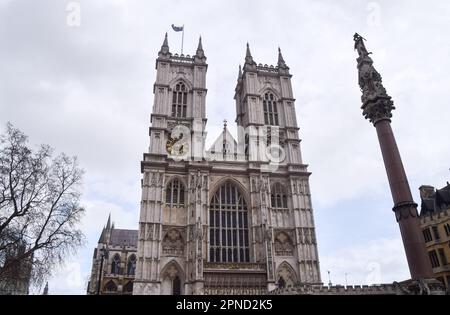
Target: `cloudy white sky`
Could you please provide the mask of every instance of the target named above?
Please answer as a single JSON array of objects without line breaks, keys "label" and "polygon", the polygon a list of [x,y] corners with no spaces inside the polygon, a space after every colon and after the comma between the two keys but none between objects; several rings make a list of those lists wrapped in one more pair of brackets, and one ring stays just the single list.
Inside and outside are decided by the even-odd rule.
[{"label": "cloudy white sky", "polygon": [[[181,35],[171,30],[170,24],[185,25],[184,53],[194,54],[200,33],[209,65],[207,79],[207,106],[209,142],[213,141],[222,125],[222,120],[235,121],[233,96],[238,66],[244,60],[245,42],[249,42],[254,59],[259,63],[276,64],[278,45],[282,48],[284,59],[291,69],[304,161],[312,172],[311,185],[323,282],[328,283],[328,269],[334,283],[361,284],[406,280],[408,272],[398,228],[391,210],[392,202],[374,128],[362,116],[352,35],[357,31],[367,39],[367,47],[397,108],[393,118],[393,127],[416,202],[420,200],[417,188],[423,183],[441,187],[449,179],[450,155],[448,119],[450,115],[450,42],[448,34],[450,27],[450,4],[447,0],[423,1],[402,0],[390,1],[298,1],[266,1],[246,0],[226,1],[50,0],[0,0],[0,127],[2,132],[8,120],[28,135],[32,144],[48,143],[59,151],[77,156],[86,171],[82,203],[88,209],[81,225],[89,241],[49,282],[51,294],[84,294],[91,266],[92,252],[109,212],[119,228],[137,228],[140,194],[140,161],[149,144],[148,131],[155,76],[155,58],[167,30],[171,51],[180,53]],[[79,26],[68,23],[69,8],[81,8]]]}]

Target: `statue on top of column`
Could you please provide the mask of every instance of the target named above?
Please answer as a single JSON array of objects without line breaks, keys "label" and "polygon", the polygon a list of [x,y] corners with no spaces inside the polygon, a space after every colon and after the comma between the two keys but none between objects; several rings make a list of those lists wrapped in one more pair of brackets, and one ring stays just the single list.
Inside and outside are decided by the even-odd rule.
[{"label": "statue on top of column", "polygon": [[355,44],[354,48],[357,50],[359,57],[357,58],[358,78],[358,82],[362,93],[361,100],[363,104],[362,107],[365,118],[370,120],[374,124],[383,119],[390,119],[392,116],[392,110],[395,109],[393,102],[388,94],[382,83],[382,77],[373,66],[373,60],[368,56],[372,53],[368,52],[364,44],[364,38],[355,32],[354,38]]}]

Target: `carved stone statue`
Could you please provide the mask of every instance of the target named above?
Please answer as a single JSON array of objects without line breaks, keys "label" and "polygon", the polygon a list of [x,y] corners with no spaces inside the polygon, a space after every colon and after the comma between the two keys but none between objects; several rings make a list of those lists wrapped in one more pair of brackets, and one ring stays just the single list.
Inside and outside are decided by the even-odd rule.
[{"label": "carved stone statue", "polygon": [[293,185],[293,194],[297,194],[298,193],[297,188],[297,184],[294,180]]},{"label": "carved stone statue", "polygon": [[155,174],[152,172],[148,175],[150,175],[150,186],[154,186],[155,184],[155,180],[156,182],[155,178]]},{"label": "carved stone statue", "polygon": [[370,54],[365,47],[363,40],[365,40],[364,38],[357,33],[354,34],[355,48],[358,53],[360,58],[363,58],[369,55]]},{"label": "carved stone statue", "polygon": [[195,189],[195,174],[192,173],[191,175],[190,188],[191,189]]},{"label": "carved stone statue", "polygon": [[153,224],[148,224],[147,227],[147,231],[146,240],[152,240],[153,238]]},{"label": "carved stone statue", "polygon": [[268,187],[267,180],[265,178],[261,178],[261,191],[264,192],[268,191]]},{"label": "carved stone statue", "polygon": [[358,53],[359,57],[357,58],[358,78],[359,85],[362,93],[361,99],[363,104],[362,107],[365,118],[370,120],[374,124],[382,119],[390,119],[392,116],[391,112],[395,108],[390,96],[387,93],[382,83],[382,77],[373,66],[373,60],[369,57],[369,53],[364,44],[364,39],[358,34],[356,32],[354,36],[355,46],[354,46]]},{"label": "carved stone statue", "polygon": [[200,171],[197,172],[196,183],[196,187],[199,189],[203,188],[202,187],[202,177]]},{"label": "carved stone statue", "polygon": [[264,235],[264,240],[270,243],[272,239],[272,231],[270,227],[268,227],[267,223],[267,219],[265,219],[263,225],[262,223],[262,228]]},{"label": "carved stone statue", "polygon": [[207,175],[203,175],[203,189],[207,190],[205,189],[207,189],[208,181],[208,177]]},{"label": "carved stone statue", "polygon": [[194,235],[197,240],[202,240],[203,238],[203,229],[200,216],[198,218],[196,224],[195,231],[195,235]]}]

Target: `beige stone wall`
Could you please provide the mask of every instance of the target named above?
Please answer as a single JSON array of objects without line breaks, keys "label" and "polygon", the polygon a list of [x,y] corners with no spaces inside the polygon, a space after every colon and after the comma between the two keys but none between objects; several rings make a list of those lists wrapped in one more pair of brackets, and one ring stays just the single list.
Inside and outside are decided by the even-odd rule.
[{"label": "beige stone wall", "polygon": [[[251,271],[242,264],[241,277],[249,277],[257,286],[245,290],[261,290],[260,283],[263,278],[267,290],[275,288],[280,275],[288,282],[294,284],[307,283],[314,284],[321,283],[313,216],[308,180],[310,174],[302,163],[292,88],[288,71],[266,66],[258,66],[254,72],[245,70],[236,96],[237,112],[243,114],[238,120],[238,125],[244,128],[252,126],[255,133],[249,136],[250,149],[248,160],[241,151],[239,156],[227,156],[224,161],[218,153],[206,159],[172,161],[166,158],[165,144],[170,126],[177,122],[170,118],[171,89],[181,79],[189,89],[188,106],[188,116],[197,119],[205,119],[206,73],[206,64],[197,63],[186,57],[168,57],[161,53],[157,63],[157,77],[154,90],[155,96],[150,129],[150,154],[146,154],[142,165],[143,177],[139,232],[137,273],[134,290],[134,294],[152,294],[169,293],[174,284],[174,279],[178,276],[185,283],[182,287],[182,294],[200,294],[219,292],[212,282],[204,287],[206,265],[209,282],[218,277],[236,286],[231,292],[239,292],[239,277],[235,273],[240,264],[230,264],[223,270],[209,264],[209,206],[211,199],[221,184],[229,181],[239,189],[247,204],[250,253],[250,263],[257,264],[261,269]],[[280,126],[271,128],[279,132],[286,158],[277,165],[269,162],[258,133],[263,131],[264,118],[261,95],[268,91],[276,95]],[[175,178],[182,182],[185,190],[184,206],[172,207],[165,204],[166,187]],[[271,203],[271,189],[276,182],[283,187],[289,205],[282,209],[273,209]],[[239,131],[238,147],[243,148],[244,135]],[[191,119],[181,123],[192,129]],[[205,124],[201,123],[197,131],[204,132]],[[259,276],[251,277],[255,271]],[[220,150],[220,144],[214,150]]]}]

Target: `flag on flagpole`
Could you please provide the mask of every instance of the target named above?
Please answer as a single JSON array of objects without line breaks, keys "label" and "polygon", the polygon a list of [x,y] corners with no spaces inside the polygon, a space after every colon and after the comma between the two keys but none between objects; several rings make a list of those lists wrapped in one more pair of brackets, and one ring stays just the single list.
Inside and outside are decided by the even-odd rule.
[{"label": "flag on flagpole", "polygon": [[173,24],[171,25],[174,31],[177,32],[183,31],[184,27],[185,26],[176,26]]},{"label": "flag on flagpole", "polygon": [[182,36],[181,49],[181,55],[183,55],[183,51],[184,37],[184,25],[180,26],[175,26],[173,23],[172,25],[171,24],[172,28],[175,32],[182,32]]}]

